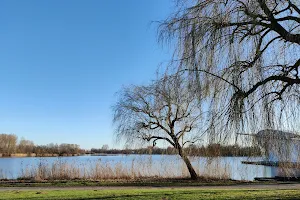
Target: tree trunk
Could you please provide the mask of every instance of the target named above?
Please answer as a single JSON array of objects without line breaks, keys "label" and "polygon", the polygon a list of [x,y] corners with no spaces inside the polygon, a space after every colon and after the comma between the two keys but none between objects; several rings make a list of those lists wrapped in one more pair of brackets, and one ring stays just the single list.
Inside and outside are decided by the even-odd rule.
[{"label": "tree trunk", "polygon": [[195,180],[198,179],[198,176],[191,163],[187,156],[183,155],[184,156],[181,156],[185,163],[187,167],[191,177],[191,179]]},{"label": "tree trunk", "polygon": [[195,180],[198,179],[198,176],[191,163],[189,159],[184,153],[185,152],[183,152],[181,147],[178,148],[179,154],[185,163],[187,167],[191,177],[191,179]]}]

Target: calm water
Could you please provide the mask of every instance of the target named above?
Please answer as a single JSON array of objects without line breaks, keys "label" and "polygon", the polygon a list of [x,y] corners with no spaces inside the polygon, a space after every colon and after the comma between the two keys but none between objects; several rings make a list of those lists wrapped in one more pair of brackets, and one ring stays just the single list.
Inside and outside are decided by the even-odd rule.
[{"label": "calm water", "polygon": [[[146,169],[148,174],[155,175],[157,174],[161,176],[180,176],[184,167],[183,163],[179,157],[174,155],[117,155],[115,156],[90,156],[68,157],[57,157],[35,158],[30,157],[22,158],[0,158],[0,178],[4,178],[15,179],[21,176],[25,169],[31,169],[42,164],[51,166],[54,163],[67,163],[73,166],[83,166],[87,169],[94,167],[96,163],[107,163],[111,166],[121,164],[126,167],[130,168],[134,165],[140,168],[142,167]],[[221,176],[225,173],[233,179],[238,180],[252,180],[256,177],[271,177],[275,167],[248,165],[242,164],[241,161],[250,160],[245,157],[223,157],[215,159],[211,159],[203,157],[193,157],[191,159],[194,166],[199,174],[215,176]],[[259,158],[251,158],[251,160],[262,160]]]}]

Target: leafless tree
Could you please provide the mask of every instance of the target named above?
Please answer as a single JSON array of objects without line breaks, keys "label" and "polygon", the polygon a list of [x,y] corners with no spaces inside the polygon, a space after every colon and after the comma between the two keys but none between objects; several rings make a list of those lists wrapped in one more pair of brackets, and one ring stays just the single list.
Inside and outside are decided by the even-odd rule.
[{"label": "leafless tree", "polygon": [[103,150],[109,150],[109,145],[108,144],[104,144],[101,148]]},{"label": "leafless tree", "polygon": [[15,153],[17,145],[17,139],[18,139],[16,135],[14,134],[0,134],[0,153],[4,153],[3,154],[8,156],[14,153]]},{"label": "leafless tree", "polygon": [[201,120],[204,114],[199,105],[199,102],[195,95],[192,88],[178,76],[168,77],[167,76],[147,86],[131,86],[121,91],[119,100],[114,107],[114,122],[116,126],[116,137],[120,140],[125,139],[130,144],[138,139],[150,142],[155,146],[158,141],[165,141],[175,148],[185,163],[192,179],[197,179],[197,175],[184,149],[185,145],[193,143],[201,139],[198,133],[202,124]]},{"label": "leafless tree", "polygon": [[195,0],[179,0],[177,4],[178,10],[167,19],[160,24],[159,38],[163,41],[173,42],[177,43],[173,61],[178,63],[177,72],[186,72],[190,81],[198,84],[198,92],[207,87],[212,98],[210,106],[212,111],[219,113],[218,117],[214,116],[214,124],[219,117],[225,119],[235,125],[237,129],[241,128],[254,129],[271,128],[277,126],[285,126],[289,128],[294,125],[300,127],[299,121],[300,95],[300,76],[299,72],[300,58],[300,1],[296,0]]},{"label": "leafless tree", "polygon": [[34,148],[35,146],[33,141],[27,140],[23,138],[22,137],[18,145],[18,152],[21,153],[26,153],[28,154],[33,153]]}]

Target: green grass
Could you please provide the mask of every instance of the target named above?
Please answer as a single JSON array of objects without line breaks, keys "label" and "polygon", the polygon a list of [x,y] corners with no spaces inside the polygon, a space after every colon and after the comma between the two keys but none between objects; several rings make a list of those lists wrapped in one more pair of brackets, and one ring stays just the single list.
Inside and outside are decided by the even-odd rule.
[{"label": "green grass", "polygon": [[96,199],[123,200],[189,200],[198,199],[207,200],[216,199],[220,200],[225,199],[244,199],[242,200],[252,199],[300,199],[300,190],[232,190],[228,190],[216,189],[212,190],[200,189],[125,189],[123,190],[73,190],[57,191],[59,190],[51,191],[10,191],[0,192],[0,199],[24,199],[28,200],[47,199],[71,199],[75,200],[88,199]]}]

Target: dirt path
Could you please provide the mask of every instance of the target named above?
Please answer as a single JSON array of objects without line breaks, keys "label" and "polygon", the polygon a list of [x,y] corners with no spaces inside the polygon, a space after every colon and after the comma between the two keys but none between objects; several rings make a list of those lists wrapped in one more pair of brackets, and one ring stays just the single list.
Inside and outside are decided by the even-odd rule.
[{"label": "dirt path", "polygon": [[152,187],[154,186],[146,187],[136,187],[138,186],[130,187],[123,186],[115,187],[96,186],[88,187],[89,186],[83,187],[0,187],[0,192],[3,191],[31,191],[52,190],[113,190],[134,189],[147,189],[151,190],[160,189],[191,189],[244,189],[248,190],[257,189],[275,189],[273,190],[282,189],[300,189],[300,184],[279,184],[265,185],[261,185],[257,184],[259,185],[243,185],[221,186],[197,186],[185,187],[187,186],[181,187],[176,186],[174,187]]}]

